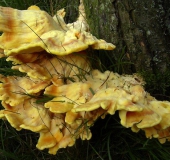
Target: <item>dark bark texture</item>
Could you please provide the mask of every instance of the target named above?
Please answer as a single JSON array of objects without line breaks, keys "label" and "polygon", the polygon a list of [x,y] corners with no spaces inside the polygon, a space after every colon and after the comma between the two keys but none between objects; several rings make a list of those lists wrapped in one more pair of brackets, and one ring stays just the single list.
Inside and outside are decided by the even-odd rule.
[{"label": "dark bark texture", "polygon": [[121,72],[130,73],[148,70],[152,71],[159,70],[163,72],[169,67],[170,63],[170,1],[168,0],[103,0],[84,0],[87,17],[88,22],[92,33],[99,38],[101,38],[116,45],[117,48],[111,53],[109,53],[110,62],[114,62],[115,66],[120,64],[122,69]]}]

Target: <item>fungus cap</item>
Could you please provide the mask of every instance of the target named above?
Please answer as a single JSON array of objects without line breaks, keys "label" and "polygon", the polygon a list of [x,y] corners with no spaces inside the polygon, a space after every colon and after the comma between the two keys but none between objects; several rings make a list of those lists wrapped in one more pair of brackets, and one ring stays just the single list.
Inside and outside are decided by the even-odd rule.
[{"label": "fungus cap", "polygon": [[[35,6],[31,6],[28,10],[19,10],[7,7],[0,7],[0,31],[4,32],[0,37],[0,42],[4,50],[4,54],[7,56],[21,54],[39,52],[45,50],[50,54],[61,55],[66,55],[84,50],[85,50],[90,46],[97,49],[113,49],[116,47],[112,44],[108,43],[103,40],[99,40],[95,37],[89,33],[84,30],[80,30],[75,28],[67,27],[63,19],[63,15],[59,11],[56,19],[52,18],[49,14]],[[97,45],[99,47],[94,47],[93,45]]]},{"label": "fungus cap", "polygon": [[[18,130],[25,129],[30,130],[34,132],[41,132],[48,131],[49,124],[50,122],[50,118],[47,110],[45,110],[43,106],[36,104],[35,105],[35,100],[31,99],[27,99],[21,104],[14,106],[9,106],[11,105],[4,103],[6,102],[2,102],[3,108],[5,109],[0,111],[2,116],[3,115],[6,118],[11,125],[13,127],[17,129]],[[43,116],[43,121],[42,119]]]}]

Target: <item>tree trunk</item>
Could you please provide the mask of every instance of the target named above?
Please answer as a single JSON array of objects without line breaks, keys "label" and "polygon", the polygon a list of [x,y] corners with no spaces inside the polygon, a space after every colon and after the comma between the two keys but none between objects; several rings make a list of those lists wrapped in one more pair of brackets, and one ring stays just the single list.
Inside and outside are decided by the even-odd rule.
[{"label": "tree trunk", "polygon": [[[142,71],[149,70],[153,72],[157,70],[165,71],[168,66],[169,68],[170,52],[170,0],[142,0],[144,1],[136,0],[84,0],[87,17],[88,22],[92,33],[99,38],[104,39],[116,45],[117,48],[112,53],[109,53],[110,60],[106,62],[108,67],[108,63],[114,67],[110,68],[119,72],[128,73],[132,73]],[[107,56],[100,54],[100,56]]]}]

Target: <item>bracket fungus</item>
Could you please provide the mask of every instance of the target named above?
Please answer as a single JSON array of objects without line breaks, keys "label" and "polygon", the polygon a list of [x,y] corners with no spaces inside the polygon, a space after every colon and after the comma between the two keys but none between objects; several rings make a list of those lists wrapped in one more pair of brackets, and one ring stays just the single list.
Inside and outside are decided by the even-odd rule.
[{"label": "bracket fungus", "polygon": [[85,13],[82,0],[79,7],[80,15],[76,22],[68,24],[64,22],[65,13],[64,9],[59,10],[53,18],[46,12],[41,10],[36,6],[29,7],[28,10],[19,10],[7,7],[0,7],[0,29],[3,33],[0,37],[0,57],[7,57],[7,61],[12,61],[13,65],[12,68],[20,71],[26,73],[26,77],[6,76],[0,75],[0,100],[4,108],[0,112],[0,118],[8,121],[16,130],[26,129],[40,134],[36,147],[41,150],[49,148],[49,153],[55,155],[60,148],[64,148],[75,144],[76,139],[89,140],[92,136],[90,128],[99,117],[103,118],[108,114],[114,115],[116,111],[119,112],[120,120],[121,124],[125,127],[131,127],[133,132],[138,132],[140,129],[145,131],[147,138],[158,138],[162,144],[169,139],[170,131],[170,102],[157,100],[144,90],[142,77],[135,75],[121,75],[108,71],[102,72],[92,69],[88,57],[88,48],[111,50],[115,48],[114,45],[103,40],[98,39],[89,32],[89,27],[85,19]]}]

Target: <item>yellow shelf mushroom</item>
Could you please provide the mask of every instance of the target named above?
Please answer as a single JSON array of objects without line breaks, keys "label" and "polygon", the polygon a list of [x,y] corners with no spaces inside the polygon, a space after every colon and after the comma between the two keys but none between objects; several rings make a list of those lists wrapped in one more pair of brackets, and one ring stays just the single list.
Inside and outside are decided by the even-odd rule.
[{"label": "yellow shelf mushroom", "polygon": [[7,76],[0,76],[0,99],[4,109],[0,111],[0,118],[8,121],[16,130],[26,129],[40,134],[36,147],[41,150],[48,149],[50,154],[56,154],[59,149],[75,145],[76,139],[89,140],[92,136],[90,128],[99,117],[103,118],[108,114],[114,115],[118,110],[121,124],[125,127],[131,127],[133,132],[138,132],[140,129],[145,131],[147,138],[158,138],[162,144],[169,139],[170,131],[170,102],[166,101],[158,101],[143,89],[144,82],[140,76],[136,75],[121,75],[108,71],[102,72],[92,69],[88,57],[87,48],[111,50],[115,48],[114,45],[103,40],[98,39],[89,32],[89,27],[85,19],[85,12],[82,0],[79,7],[80,15],[76,22],[67,25],[64,21],[65,12],[64,9],[59,10],[53,18],[47,13],[36,6],[29,7],[28,10],[21,10],[5,7],[0,7],[0,29],[3,33],[0,37],[0,57],[6,56],[8,61],[12,61],[13,64],[12,69],[16,69],[27,74],[25,77]]}]

